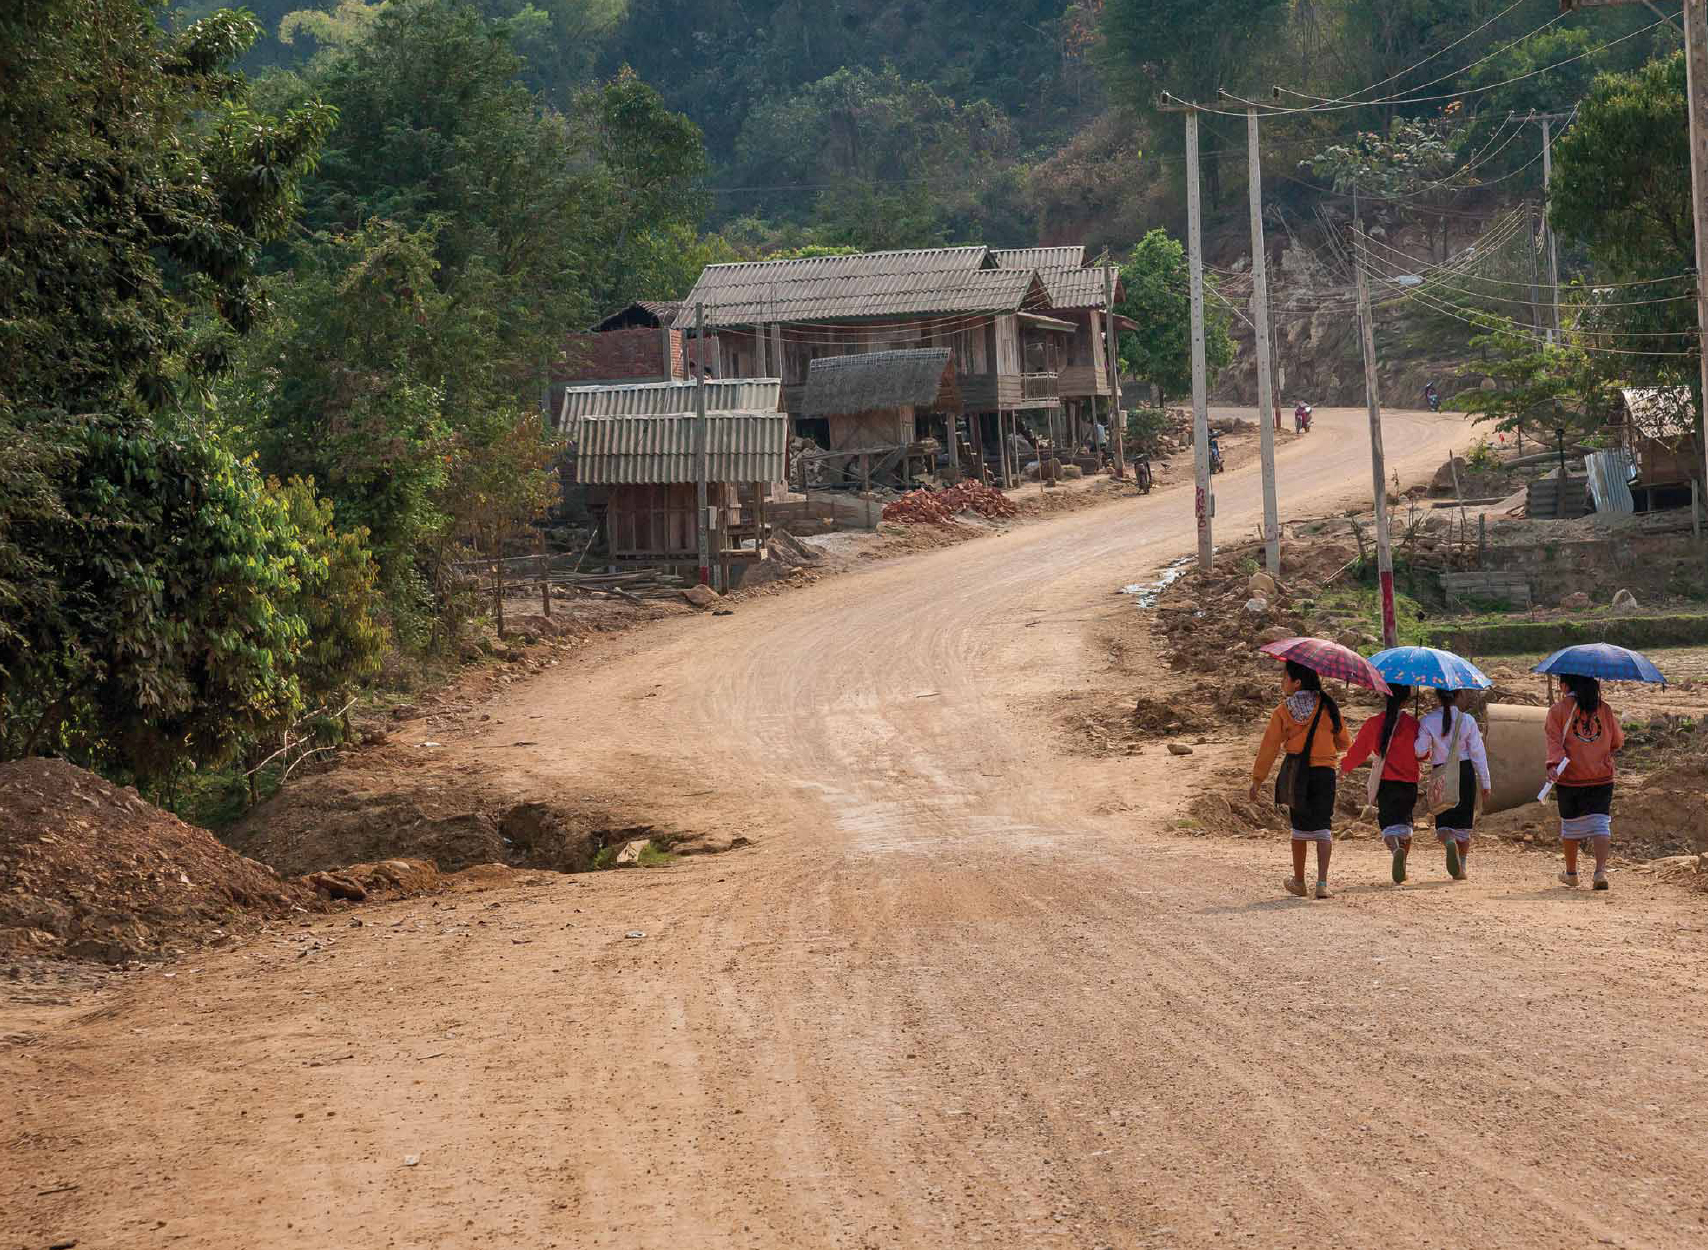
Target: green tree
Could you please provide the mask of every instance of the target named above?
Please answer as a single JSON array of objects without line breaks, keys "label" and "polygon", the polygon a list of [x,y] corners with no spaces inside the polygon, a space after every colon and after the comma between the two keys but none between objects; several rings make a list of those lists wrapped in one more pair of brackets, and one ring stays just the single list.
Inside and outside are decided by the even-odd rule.
[{"label": "green tree", "polygon": [[[1223,87],[1252,94],[1268,85],[1241,81],[1256,63],[1255,55],[1288,12],[1285,0],[1107,0],[1101,24],[1098,62],[1111,96],[1149,123],[1157,147],[1176,154],[1183,149],[1182,128],[1177,117],[1156,112],[1156,103],[1162,91],[1198,103],[1215,104]],[[1213,208],[1223,200],[1222,162],[1214,144],[1204,146],[1202,158],[1207,199]]]},{"label": "green tree", "polygon": [[[1639,282],[1688,274],[1694,270],[1694,225],[1689,165],[1685,61],[1681,52],[1629,72],[1600,75],[1579,108],[1577,120],[1557,142],[1550,220],[1562,239],[1580,244],[1588,255],[1593,279],[1575,293],[1578,340],[1588,349],[1604,382],[1689,385],[1695,394],[1698,416],[1696,448],[1703,446],[1700,340],[1688,282],[1667,281],[1597,289],[1594,283]],[[1701,456],[1691,457],[1698,473]]]},{"label": "green tree", "polygon": [[663,293],[649,284],[658,266],[669,263],[660,254],[676,250],[704,216],[706,205],[703,183],[707,162],[701,132],[687,117],[667,110],[659,94],[625,67],[611,81],[580,92],[575,99],[573,129],[583,180],[580,190],[586,280],[594,309],[607,311],[644,297],[657,298]]},{"label": "green tree", "polygon": [[0,13],[0,236],[8,241],[0,269],[0,428],[20,435],[0,480],[0,573],[25,568],[29,586],[0,588],[8,609],[0,638],[0,755],[55,749],[119,775],[163,779],[186,762],[226,759],[253,728],[288,714],[299,696],[291,666],[303,625],[281,605],[292,591],[291,538],[274,524],[253,469],[228,454],[188,409],[227,365],[233,343],[264,317],[267,301],[255,275],[259,248],[290,226],[300,183],[334,117],[312,99],[274,119],[251,109],[244,80],[229,69],[257,33],[250,17],[221,11],[173,36],[160,29],[153,6],[131,0],[26,0]]},{"label": "green tree", "polygon": [[843,68],[788,95],[779,95],[753,108],[737,142],[737,178],[820,188],[815,197],[796,195],[797,218],[814,217],[820,242],[874,248],[936,245],[948,237],[983,237],[992,202],[1002,200],[1001,185],[1017,154],[1012,128],[1000,111],[984,101],[963,105],[885,64],[881,69]]},{"label": "green tree", "polygon": [[[1120,336],[1121,363],[1133,376],[1157,386],[1164,397],[1188,391],[1191,385],[1190,296],[1189,264],[1183,246],[1161,229],[1153,229],[1139,242],[1131,258],[1119,267],[1125,295],[1115,311],[1133,320],[1138,329]],[[1206,358],[1210,380],[1234,358],[1226,311],[1211,295],[1211,278],[1205,275]]]},{"label": "green tree", "polygon": [[1455,397],[1455,405],[1506,432],[1549,431],[1563,425],[1586,436],[1604,427],[1613,397],[1612,390],[1584,350],[1570,344],[1551,344],[1537,340],[1533,329],[1506,318],[1480,314],[1473,318],[1480,331],[1469,343],[1477,358],[1457,371],[1461,377],[1494,379],[1495,389],[1472,389]]},{"label": "green tree", "polygon": [[1329,146],[1301,164],[1332,185],[1336,191],[1347,195],[1354,191],[1409,202],[1413,210],[1433,224],[1431,251],[1444,254],[1449,207],[1466,187],[1459,161],[1461,134],[1455,123],[1456,104],[1438,118],[1398,118],[1385,132],[1359,132],[1349,141]]}]

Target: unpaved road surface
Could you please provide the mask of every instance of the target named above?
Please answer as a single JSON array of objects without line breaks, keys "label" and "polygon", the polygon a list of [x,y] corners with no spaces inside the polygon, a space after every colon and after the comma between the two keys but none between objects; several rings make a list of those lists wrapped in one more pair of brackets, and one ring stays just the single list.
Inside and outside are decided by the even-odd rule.
[{"label": "unpaved road surface", "polygon": [[[1370,842],[1340,848],[1338,899],[1306,903],[1280,896],[1285,845],[1193,839],[1170,831],[1173,816],[1217,760],[1153,750],[1117,763],[1065,757],[1035,709],[1082,679],[1086,632],[1131,602],[1109,593],[1193,545],[1186,489],[1062,517],[743,606],[736,616],[670,622],[620,643],[603,667],[560,671],[505,697],[485,735],[452,748],[541,791],[625,780],[656,797],[659,821],[748,832],[755,847],[658,871],[600,874],[366,909],[361,929],[342,918],[130,979],[113,993],[11,1005],[0,1033],[0,1247],[225,1247],[1700,1246],[1708,1239],[1708,989],[1702,902],[1626,875],[1601,896],[1554,888],[1545,856],[1479,850],[1470,883],[1449,886],[1421,839],[1418,883],[1395,892]],[[1370,488],[1361,413],[1328,411],[1283,461],[1284,514],[1300,515]],[[1388,420],[1388,453],[1403,473],[1429,472],[1467,432],[1451,419],[1399,414]],[[1251,470],[1218,481],[1221,532],[1249,535],[1260,496]]]}]

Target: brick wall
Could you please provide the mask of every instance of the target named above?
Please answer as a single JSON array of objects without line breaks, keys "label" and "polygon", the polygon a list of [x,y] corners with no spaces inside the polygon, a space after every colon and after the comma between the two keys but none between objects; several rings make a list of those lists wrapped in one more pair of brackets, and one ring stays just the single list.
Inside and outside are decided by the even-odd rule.
[{"label": "brick wall", "polygon": [[553,371],[556,382],[571,384],[605,382],[663,380],[668,377],[679,378],[686,376],[681,364],[682,334],[680,330],[670,330],[671,356],[669,369],[663,359],[663,332],[654,328],[637,328],[568,336],[565,345],[565,363]]}]

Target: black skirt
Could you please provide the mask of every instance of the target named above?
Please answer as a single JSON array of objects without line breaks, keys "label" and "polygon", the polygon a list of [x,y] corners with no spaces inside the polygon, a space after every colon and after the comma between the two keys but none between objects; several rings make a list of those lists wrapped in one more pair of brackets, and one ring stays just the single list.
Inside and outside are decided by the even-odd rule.
[{"label": "black skirt", "polygon": [[1376,802],[1380,829],[1401,825],[1410,826],[1413,820],[1419,791],[1419,783],[1388,779],[1380,782],[1376,796]]},{"label": "black skirt", "polygon": [[1555,787],[1561,818],[1570,819],[1591,815],[1610,816],[1614,787],[1612,782],[1586,786],[1560,784]]},{"label": "black skirt", "polygon": [[1336,769],[1332,767],[1311,767],[1304,771],[1299,787],[1302,792],[1303,801],[1294,805],[1291,810],[1291,827],[1301,832],[1314,832],[1332,829],[1336,789]]},{"label": "black skirt", "polygon": [[1470,760],[1460,762],[1460,777],[1459,781],[1460,801],[1458,805],[1435,816],[1435,829],[1471,830],[1474,826],[1477,791],[1477,779],[1474,766]]}]

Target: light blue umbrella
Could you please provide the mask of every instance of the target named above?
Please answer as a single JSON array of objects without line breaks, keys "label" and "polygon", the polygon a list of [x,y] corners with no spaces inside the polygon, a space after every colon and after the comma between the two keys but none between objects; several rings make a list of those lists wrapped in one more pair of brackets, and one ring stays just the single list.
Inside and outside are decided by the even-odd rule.
[{"label": "light blue umbrella", "polygon": [[1580,675],[1602,680],[1633,681],[1664,685],[1666,680],[1657,667],[1641,653],[1607,643],[1595,643],[1571,646],[1555,652],[1535,667],[1534,672],[1552,675]]},{"label": "light blue umbrella", "polygon": [[1492,687],[1492,681],[1474,665],[1462,657],[1448,651],[1429,647],[1405,646],[1385,650],[1372,657],[1370,662],[1389,683],[1446,690],[1483,690]]}]

